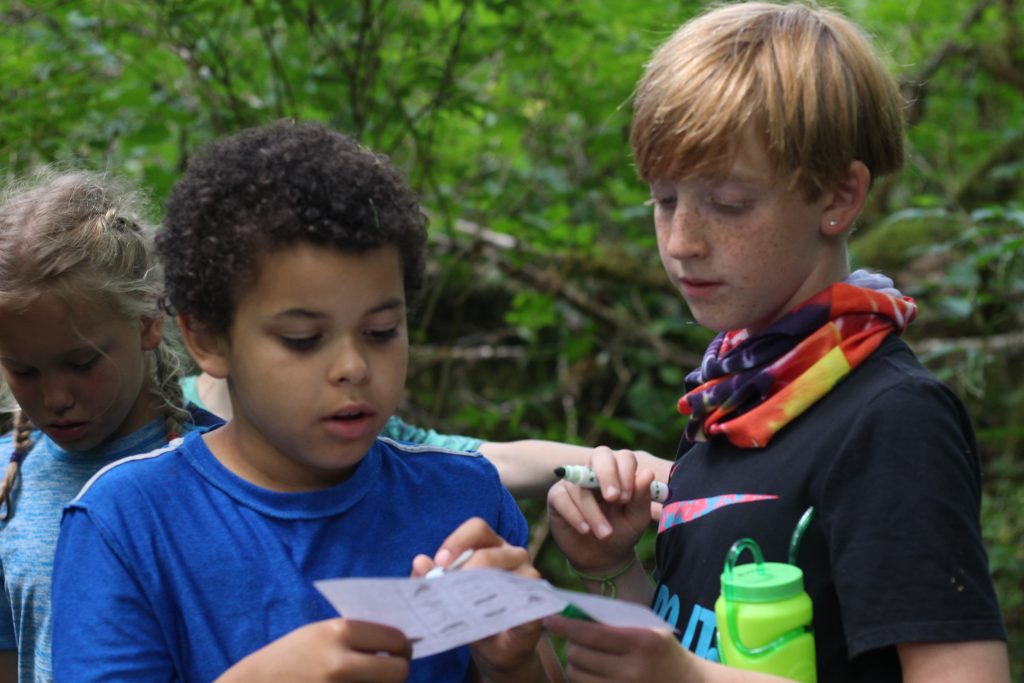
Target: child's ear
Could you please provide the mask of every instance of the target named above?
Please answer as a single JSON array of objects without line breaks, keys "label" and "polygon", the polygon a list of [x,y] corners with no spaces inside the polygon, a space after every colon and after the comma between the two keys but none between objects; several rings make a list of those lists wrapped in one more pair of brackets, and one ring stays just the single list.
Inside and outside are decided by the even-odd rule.
[{"label": "child's ear", "polygon": [[824,209],[821,221],[821,231],[827,236],[838,236],[848,231],[864,206],[871,183],[871,175],[869,169],[862,162],[854,160],[850,165],[846,175],[835,182],[831,189],[831,200]]},{"label": "child's ear", "polygon": [[141,320],[141,343],[143,351],[149,351],[157,348],[162,341],[165,321],[164,316],[162,314],[152,317],[143,317]]},{"label": "child's ear", "polygon": [[207,374],[216,378],[222,379],[227,377],[229,366],[227,358],[228,342],[225,334],[216,332],[200,321],[183,313],[176,318],[180,329],[183,342],[188,352],[200,369]]}]

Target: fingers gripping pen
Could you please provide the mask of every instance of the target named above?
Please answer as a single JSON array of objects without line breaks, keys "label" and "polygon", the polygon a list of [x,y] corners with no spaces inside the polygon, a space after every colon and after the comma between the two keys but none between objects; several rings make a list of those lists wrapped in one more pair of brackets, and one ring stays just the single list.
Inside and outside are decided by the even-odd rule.
[{"label": "fingers gripping pen", "polygon": [[444,567],[436,566],[428,571],[423,578],[427,579],[436,578],[449,572],[457,570],[471,558],[475,550],[471,548],[464,551],[450,564]]},{"label": "fingers gripping pen", "polygon": [[[563,467],[559,467],[554,470],[555,476],[584,488],[596,489],[600,488],[596,475],[589,467],[578,465],[568,465]],[[655,480],[650,484],[650,497],[653,502],[665,502],[668,498],[669,491],[666,483]]]}]

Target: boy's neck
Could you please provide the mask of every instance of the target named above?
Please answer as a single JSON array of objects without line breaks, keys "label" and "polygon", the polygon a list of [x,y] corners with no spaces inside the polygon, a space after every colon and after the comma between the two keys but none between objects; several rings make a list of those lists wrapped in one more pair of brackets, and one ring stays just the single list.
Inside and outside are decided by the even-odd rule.
[{"label": "boy's neck", "polygon": [[323,490],[344,482],[355,472],[357,465],[347,469],[334,471],[321,477],[310,478],[310,472],[302,468],[281,469],[283,462],[277,458],[261,459],[260,454],[273,447],[265,442],[249,443],[244,430],[238,429],[237,421],[229,421],[225,425],[205,433],[202,437],[208,449],[222,465],[236,476],[258,487],[279,493],[302,493]]}]

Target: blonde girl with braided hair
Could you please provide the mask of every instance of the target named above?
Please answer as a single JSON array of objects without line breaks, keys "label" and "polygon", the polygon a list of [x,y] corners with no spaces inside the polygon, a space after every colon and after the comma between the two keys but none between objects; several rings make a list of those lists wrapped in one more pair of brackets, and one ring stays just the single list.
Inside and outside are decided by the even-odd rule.
[{"label": "blonde girl with braided hair", "polygon": [[99,469],[121,458],[160,447],[170,439],[214,420],[208,413],[186,411],[180,389],[178,357],[163,339],[162,278],[151,248],[152,227],[146,222],[140,197],[122,182],[101,173],[45,171],[11,186],[0,200],[0,363],[3,409],[15,412],[13,431],[0,439],[0,462],[8,463],[0,491],[0,682],[51,680],[50,578],[63,507]]}]

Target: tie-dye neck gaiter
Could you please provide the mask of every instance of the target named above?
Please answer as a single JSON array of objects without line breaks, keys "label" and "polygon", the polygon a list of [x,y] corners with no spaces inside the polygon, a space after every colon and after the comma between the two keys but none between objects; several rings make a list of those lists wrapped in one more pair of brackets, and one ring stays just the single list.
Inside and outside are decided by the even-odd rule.
[{"label": "tie-dye neck gaiter", "polygon": [[679,412],[690,417],[684,436],[693,443],[715,435],[723,435],[734,445],[744,448],[765,447],[775,434],[823,396],[873,352],[890,333],[901,334],[917,313],[913,299],[903,296],[886,276],[859,270],[804,302],[764,330],[751,335],[746,329],[718,333],[705,352],[700,368],[690,373],[685,380],[686,394],[679,399]]}]

